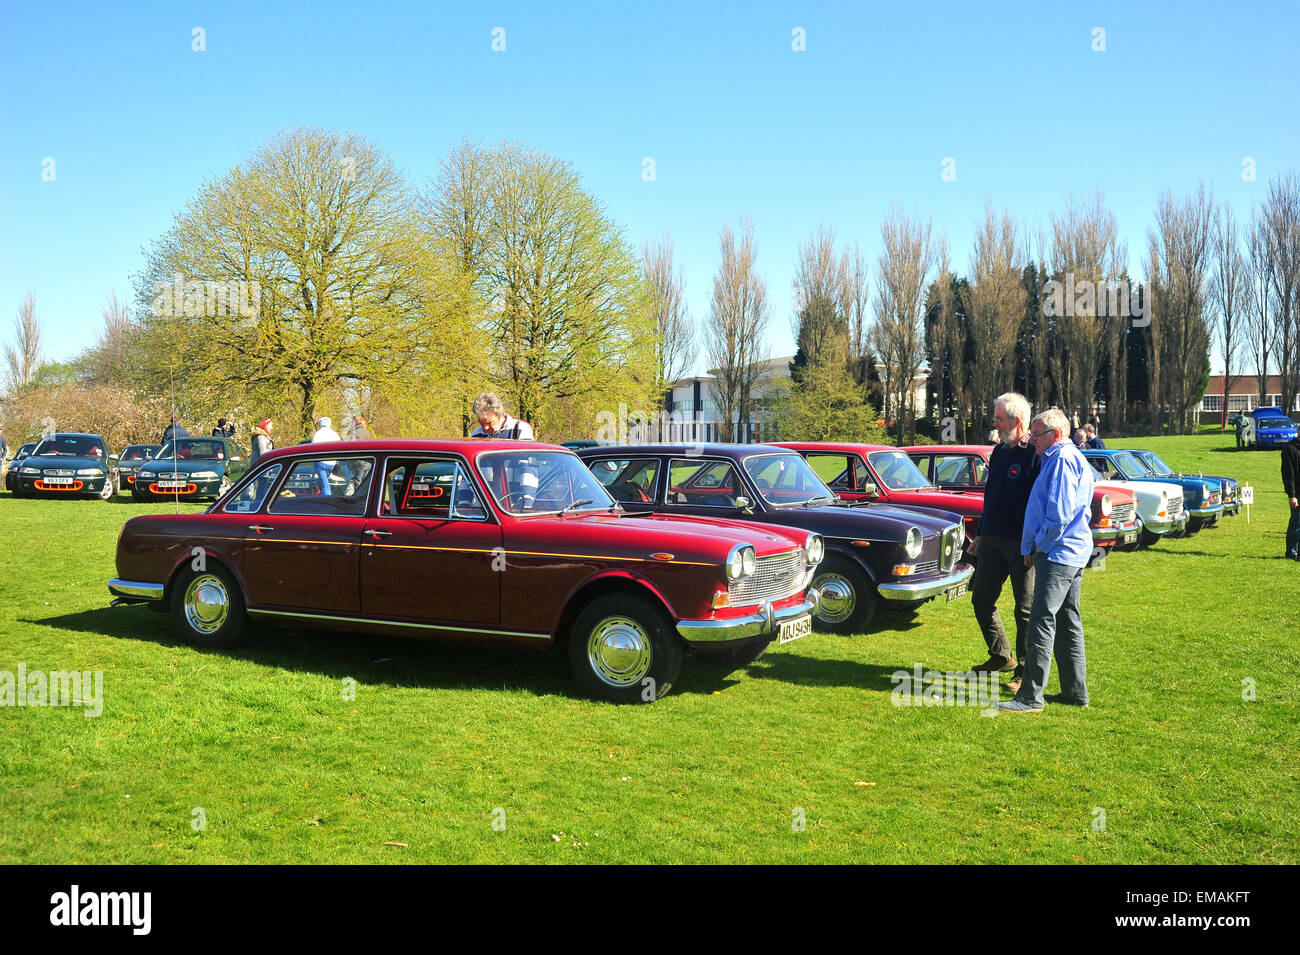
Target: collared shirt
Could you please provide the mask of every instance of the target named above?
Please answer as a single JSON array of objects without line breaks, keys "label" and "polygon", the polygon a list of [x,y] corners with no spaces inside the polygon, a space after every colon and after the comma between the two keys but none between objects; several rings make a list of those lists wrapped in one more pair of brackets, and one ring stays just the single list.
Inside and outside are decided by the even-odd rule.
[{"label": "collared shirt", "polygon": [[1093,542],[1089,525],[1094,487],[1093,470],[1077,447],[1067,440],[1061,440],[1042,453],[1040,469],[1028,502],[1021,542],[1021,554],[1028,555],[1038,548],[1051,562],[1074,567],[1085,567],[1092,556]]},{"label": "collared shirt", "polygon": [[470,434],[474,438],[486,438],[534,441],[534,433],[529,423],[507,415],[505,420],[499,429],[493,433],[487,433],[481,425]]}]

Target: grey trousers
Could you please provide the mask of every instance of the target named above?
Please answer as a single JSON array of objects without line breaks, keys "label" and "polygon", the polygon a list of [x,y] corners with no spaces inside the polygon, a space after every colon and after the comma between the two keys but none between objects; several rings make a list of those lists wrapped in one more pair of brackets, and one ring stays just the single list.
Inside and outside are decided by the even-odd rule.
[{"label": "grey trousers", "polygon": [[1008,659],[1013,656],[997,605],[1005,580],[1010,577],[1015,603],[1017,673],[1022,670],[1027,653],[1026,639],[1035,587],[1035,569],[1024,565],[1019,539],[1000,535],[980,535],[976,567],[971,586],[972,606],[992,658]]},{"label": "grey trousers", "polygon": [[1062,696],[1074,702],[1085,703],[1089,701],[1086,679],[1084,636],[1080,609],[1081,585],[1084,568],[1053,563],[1041,552],[1034,556],[1035,586],[1028,637],[1028,658],[1025,664],[1022,686],[1015,699],[1030,706],[1041,707],[1053,655],[1056,660]]}]

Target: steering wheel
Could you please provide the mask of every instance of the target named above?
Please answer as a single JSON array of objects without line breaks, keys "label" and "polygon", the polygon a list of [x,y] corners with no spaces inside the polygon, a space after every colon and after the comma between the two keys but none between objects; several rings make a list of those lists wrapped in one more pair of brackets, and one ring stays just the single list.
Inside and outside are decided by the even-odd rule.
[{"label": "steering wheel", "polygon": [[[501,503],[506,510],[524,510],[524,506],[527,502],[528,492],[521,490],[516,490],[508,492],[503,498]],[[519,504],[517,508],[510,503],[515,497],[519,497]]]}]

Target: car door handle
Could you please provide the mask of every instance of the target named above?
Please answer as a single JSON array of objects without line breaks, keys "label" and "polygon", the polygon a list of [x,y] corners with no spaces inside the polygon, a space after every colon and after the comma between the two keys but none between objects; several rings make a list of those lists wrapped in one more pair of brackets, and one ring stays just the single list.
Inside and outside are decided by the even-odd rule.
[{"label": "car door handle", "polygon": [[363,532],[369,534],[377,538],[391,536],[392,532],[380,529],[368,529]]},{"label": "car door handle", "polygon": [[253,525],[249,525],[248,530],[254,531],[260,533],[273,530],[272,526],[256,524]]}]

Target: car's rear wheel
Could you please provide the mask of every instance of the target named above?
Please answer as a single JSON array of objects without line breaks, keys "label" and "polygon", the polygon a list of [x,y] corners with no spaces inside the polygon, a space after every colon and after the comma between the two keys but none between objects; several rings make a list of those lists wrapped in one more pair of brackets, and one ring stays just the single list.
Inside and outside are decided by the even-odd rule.
[{"label": "car's rear wheel", "polygon": [[645,596],[623,592],[608,594],[597,598],[578,614],[569,637],[569,660],[575,677],[590,696],[621,703],[651,702],[666,694],[679,675],[684,654],[684,644],[674,630],[666,613]]},{"label": "car's rear wheel", "polygon": [[219,567],[200,571],[186,570],[173,585],[172,612],[174,621],[184,639],[192,645],[207,648],[222,648],[236,645],[248,629],[242,593],[228,572]]},{"label": "car's rear wheel", "polygon": [[858,633],[865,632],[876,612],[878,601],[867,575],[848,560],[837,557],[829,557],[819,565],[811,586],[821,592],[820,608],[814,619],[818,629],[841,633]]}]

